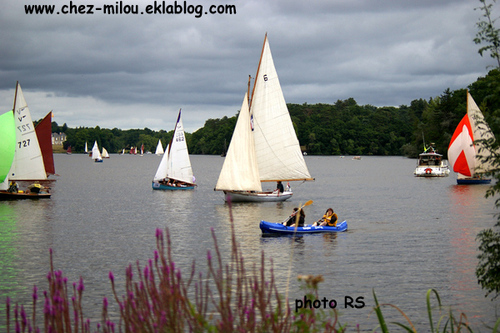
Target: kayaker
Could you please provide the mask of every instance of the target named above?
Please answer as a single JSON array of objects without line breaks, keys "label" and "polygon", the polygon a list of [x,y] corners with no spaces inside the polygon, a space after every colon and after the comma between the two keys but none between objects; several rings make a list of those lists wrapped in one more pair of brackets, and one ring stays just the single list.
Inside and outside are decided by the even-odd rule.
[{"label": "kayaker", "polygon": [[295,224],[297,220],[297,216],[295,215],[299,214],[298,221],[298,227],[303,227],[304,225],[305,217],[305,213],[302,209],[298,210],[300,209],[296,207],[293,209],[293,213],[282,223],[284,224],[282,225],[295,227]]},{"label": "kayaker", "polygon": [[332,208],[328,208],[322,218],[317,221],[313,223],[313,226],[331,226],[336,227],[338,217],[337,215]]}]

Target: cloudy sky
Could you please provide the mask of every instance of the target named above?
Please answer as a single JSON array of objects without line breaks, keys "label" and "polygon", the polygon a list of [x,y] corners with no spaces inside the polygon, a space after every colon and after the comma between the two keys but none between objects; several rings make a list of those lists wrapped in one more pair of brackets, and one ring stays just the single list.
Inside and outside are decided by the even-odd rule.
[{"label": "cloudy sky", "polygon": [[[5,112],[12,109],[15,82],[20,81],[34,120],[39,119],[52,109],[57,123],[72,127],[141,128],[172,130],[178,109],[182,107],[184,126],[188,132],[196,131],[208,119],[234,116],[240,107],[247,85],[248,75],[255,75],[266,31],[286,101],[290,103],[331,103],[353,97],[360,105],[390,106],[409,105],[413,99],[437,97],[446,89],[465,88],[479,77],[485,75],[494,62],[488,55],[481,57],[473,40],[477,31],[476,25],[482,14],[479,0],[203,0],[176,1],[179,5],[196,10],[193,14],[146,14],[146,7],[154,4],[154,0],[123,0],[122,4],[145,14],[123,14],[108,15],[96,9],[119,3],[115,0],[74,0],[72,4],[94,6],[93,14],[62,14],[71,2],[67,0],[3,0],[0,6],[0,104]],[[61,14],[45,15],[26,14],[25,7],[34,4],[55,4],[55,11]],[[211,5],[234,5],[237,14],[205,14]],[[203,6],[203,16],[196,15],[197,6]],[[166,7],[175,3],[171,0],[165,2]]]}]

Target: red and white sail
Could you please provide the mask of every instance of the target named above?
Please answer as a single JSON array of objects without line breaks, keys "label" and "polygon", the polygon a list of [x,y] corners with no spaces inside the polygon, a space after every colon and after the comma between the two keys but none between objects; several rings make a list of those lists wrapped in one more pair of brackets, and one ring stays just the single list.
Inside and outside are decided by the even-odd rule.
[{"label": "red and white sail", "polygon": [[463,118],[457,127],[453,135],[448,148],[448,159],[454,171],[465,177],[473,177],[478,173],[483,173],[491,170],[491,164],[481,161],[490,153],[486,149],[479,151],[479,143],[473,141],[493,139],[493,135],[482,114],[479,108],[473,99],[469,92],[467,92],[467,113]]}]

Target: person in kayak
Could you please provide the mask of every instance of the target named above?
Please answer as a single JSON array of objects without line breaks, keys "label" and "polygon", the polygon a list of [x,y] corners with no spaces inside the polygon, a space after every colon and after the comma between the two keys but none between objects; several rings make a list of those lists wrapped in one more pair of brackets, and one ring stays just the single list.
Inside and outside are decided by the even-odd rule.
[{"label": "person in kayak", "polygon": [[338,218],[337,214],[334,212],[332,208],[328,208],[322,218],[315,222],[314,222],[312,226],[331,226],[336,227],[337,222]]},{"label": "person in kayak", "polygon": [[[293,210],[292,214],[283,222],[283,225],[288,226],[295,227],[295,224],[298,218],[298,227],[302,227],[304,226],[305,216],[305,212],[301,209],[295,207]],[[298,216],[297,218],[297,214],[299,214]]]}]

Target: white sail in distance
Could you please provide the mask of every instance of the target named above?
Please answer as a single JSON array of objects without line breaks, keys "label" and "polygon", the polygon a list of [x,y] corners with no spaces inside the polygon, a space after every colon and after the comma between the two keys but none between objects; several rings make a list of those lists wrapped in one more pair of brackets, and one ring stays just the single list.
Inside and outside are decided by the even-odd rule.
[{"label": "white sail in distance", "polygon": [[164,150],[161,142],[161,138],[158,142],[155,153],[157,155],[162,155],[164,154]]},{"label": "white sail in distance", "polygon": [[181,115],[181,109],[179,112],[174,135],[170,143],[169,148],[166,154],[168,154],[167,167],[167,177],[170,178],[188,183],[193,183],[193,174],[188,151]]},{"label": "white sail in distance", "polygon": [[101,160],[102,158],[97,142],[96,140],[92,149],[92,157],[90,157],[94,160]]}]

